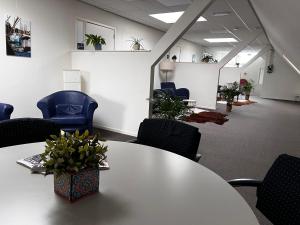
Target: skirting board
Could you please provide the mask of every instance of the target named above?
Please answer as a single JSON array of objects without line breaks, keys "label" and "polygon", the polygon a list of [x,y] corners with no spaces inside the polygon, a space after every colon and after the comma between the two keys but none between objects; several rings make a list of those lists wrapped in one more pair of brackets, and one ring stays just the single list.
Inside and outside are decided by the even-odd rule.
[{"label": "skirting board", "polygon": [[96,122],[94,122],[94,127],[97,128],[106,130],[122,134],[131,136],[136,137],[137,133],[133,133],[122,130],[109,127],[103,126]]}]

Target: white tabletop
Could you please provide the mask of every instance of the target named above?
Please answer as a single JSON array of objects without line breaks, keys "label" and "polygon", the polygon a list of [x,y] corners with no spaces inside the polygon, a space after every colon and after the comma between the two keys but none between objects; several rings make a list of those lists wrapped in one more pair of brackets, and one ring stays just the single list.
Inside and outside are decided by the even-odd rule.
[{"label": "white tabletop", "polygon": [[0,193],[0,224],[7,225],[119,225],[258,225],[257,219],[248,205],[238,192],[217,175],[204,167],[192,161],[169,152],[145,146],[119,142],[107,142],[109,149],[108,158],[111,169],[107,171],[100,171],[100,193],[82,199],[74,203],[70,203],[56,195],[53,191],[53,175],[45,177],[43,175],[31,174],[28,169],[16,164],[16,160],[42,152],[44,148],[44,143],[39,143],[15,146],[0,149],[0,176],[1,180]]}]

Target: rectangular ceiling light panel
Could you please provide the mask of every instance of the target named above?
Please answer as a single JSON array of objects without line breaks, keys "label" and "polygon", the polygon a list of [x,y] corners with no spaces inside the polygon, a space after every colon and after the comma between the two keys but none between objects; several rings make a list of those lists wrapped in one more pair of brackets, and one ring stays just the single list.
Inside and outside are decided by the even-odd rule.
[{"label": "rectangular ceiling light panel", "polygon": [[[180,12],[163,13],[155,14],[151,14],[150,16],[166,23],[176,23],[177,20],[181,17],[184,12],[182,11]],[[208,21],[203,17],[201,16],[197,21]]]},{"label": "rectangular ceiling light panel", "polygon": [[190,0],[156,0],[163,5],[169,7],[174,6],[185,5],[190,4],[193,2]]},{"label": "rectangular ceiling light panel", "polygon": [[234,38],[208,38],[204,39],[204,40],[210,43],[228,43],[239,42]]}]

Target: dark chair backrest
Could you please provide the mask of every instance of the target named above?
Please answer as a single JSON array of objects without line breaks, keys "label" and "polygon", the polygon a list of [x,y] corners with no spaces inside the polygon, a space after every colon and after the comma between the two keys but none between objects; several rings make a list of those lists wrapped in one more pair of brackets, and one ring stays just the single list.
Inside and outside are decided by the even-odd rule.
[{"label": "dark chair backrest", "polygon": [[266,176],[263,181],[262,185],[258,187],[257,192],[257,208],[275,225],[300,225],[300,158],[295,157],[284,154],[278,157],[268,172]]},{"label": "dark chair backrest", "polygon": [[53,134],[55,135],[59,135],[60,131],[59,127],[53,122],[48,120],[32,118],[19,118],[15,119],[0,121],[0,147],[3,147],[15,145],[45,141],[49,136]]},{"label": "dark chair backrest", "polygon": [[14,109],[14,107],[12,105],[4,103],[0,103],[0,121],[10,119],[10,117]]},{"label": "dark chair backrest", "polygon": [[201,135],[197,128],[179,121],[162,119],[145,119],[140,125],[137,139],[137,143],[154,147],[163,149],[180,155],[190,159],[194,160],[197,153]]},{"label": "dark chair backrest", "polygon": [[162,82],[161,85],[161,89],[172,89],[176,90],[176,87],[174,82]]}]

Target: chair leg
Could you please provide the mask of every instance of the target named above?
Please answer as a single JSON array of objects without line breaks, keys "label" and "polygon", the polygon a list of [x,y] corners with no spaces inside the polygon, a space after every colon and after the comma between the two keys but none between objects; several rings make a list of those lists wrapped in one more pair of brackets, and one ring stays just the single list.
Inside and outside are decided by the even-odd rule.
[{"label": "chair leg", "polygon": [[200,158],[201,160],[202,155],[200,154],[196,154],[194,161],[197,162],[199,162]]}]

